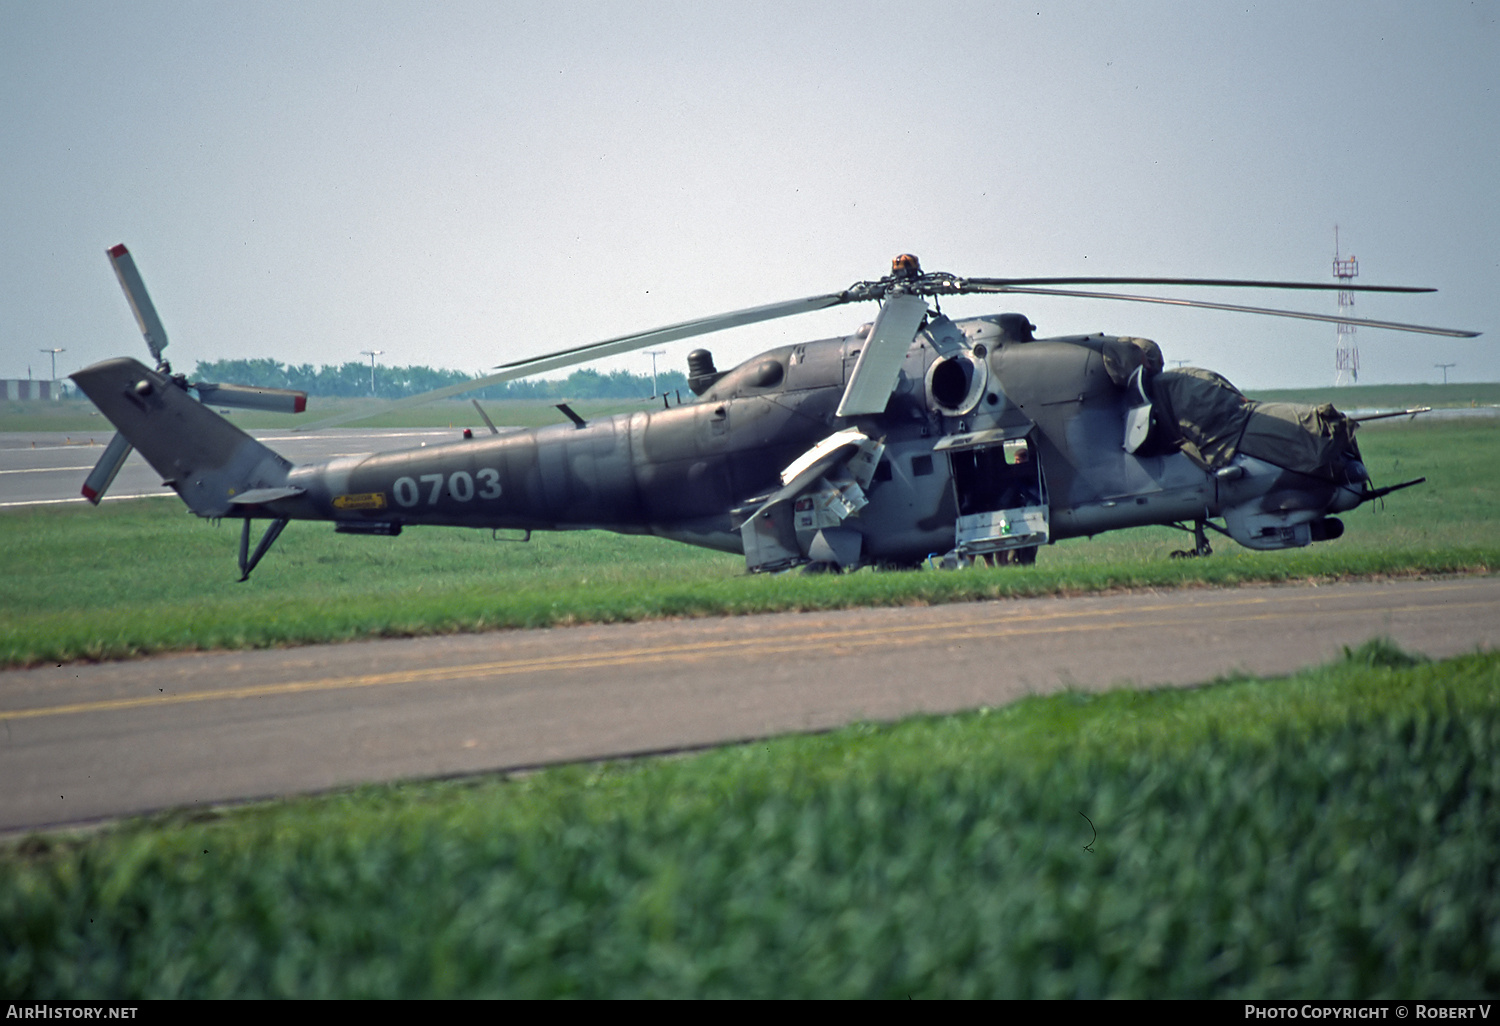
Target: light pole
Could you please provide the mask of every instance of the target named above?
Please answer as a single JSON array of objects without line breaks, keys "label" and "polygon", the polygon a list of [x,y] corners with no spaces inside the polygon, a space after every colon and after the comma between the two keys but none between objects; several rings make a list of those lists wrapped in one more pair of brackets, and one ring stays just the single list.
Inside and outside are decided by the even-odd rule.
[{"label": "light pole", "polygon": [[656,357],[665,353],[665,350],[646,350],[645,352],[652,357],[652,379],[653,387],[652,398],[654,399],[657,395],[657,372]]},{"label": "light pole", "polygon": [[375,361],[376,356],[384,354],[384,350],[369,350],[365,351],[361,351],[362,355],[369,355],[371,362],[371,392],[373,398],[376,394]]},{"label": "light pole", "polygon": [[56,357],[57,353],[66,351],[64,347],[40,349],[39,352],[50,354],[52,362],[52,374],[50,380],[55,387],[57,381],[56,366]]},{"label": "light pole", "polygon": [[1443,384],[1447,385],[1447,370],[1452,367],[1456,366],[1456,363],[1442,363],[1433,365],[1443,369]]},{"label": "light pole", "polygon": [[51,348],[49,349],[41,349],[39,352],[51,354],[52,364],[52,372],[51,381],[57,381],[56,368],[56,354],[67,350],[64,348]]}]

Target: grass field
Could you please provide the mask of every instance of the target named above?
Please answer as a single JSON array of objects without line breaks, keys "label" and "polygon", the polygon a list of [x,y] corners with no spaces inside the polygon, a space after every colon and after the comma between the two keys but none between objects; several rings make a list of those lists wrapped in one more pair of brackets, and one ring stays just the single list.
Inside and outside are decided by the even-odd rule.
[{"label": "grass field", "polygon": [[[200,997],[1475,997],[1500,996],[1500,653],[1429,663],[1375,640],[1338,663],[1277,681],[1225,680],[1196,690],[1052,695],[1000,709],[780,739],[681,758],[558,768],[526,776],[383,786],[236,809],[175,814],[0,843],[0,995],[8,999]],[[746,577],[741,559],[651,539],[592,533],[537,536],[527,545],[453,529],[412,530],[396,539],[336,537],[326,525],[293,524],[249,583],[234,584],[235,531],[202,523],[170,501],[0,513],[8,578],[0,594],[0,664],[125,656],[183,648],[235,647],[597,620],[967,600],[1005,595],[1411,573],[1492,572],[1500,558],[1500,421],[1368,424],[1359,438],[1378,483],[1425,475],[1430,482],[1350,514],[1342,540],[1286,553],[1252,553],[1221,539],[1209,560],[1168,560],[1185,536],[1149,528],[1049,546],[1034,567],[815,576]]]},{"label": "grass field", "polygon": [[1279,681],[1227,680],[1198,690],[1054,695],[995,710],[763,742],[679,759],[561,768],[526,776],[369,788],[288,802],[125,823],[91,835],[35,837],[0,847],[0,994],[8,998],[339,997],[1045,997],[1476,998],[1500,995],[1500,653],[1428,664],[1377,641],[1335,664]]},{"label": "grass field", "polygon": [[334,640],[663,617],[958,601],[1017,595],[1064,594],[1111,588],[1210,585],[1390,574],[1490,571],[1500,563],[1500,421],[1373,422],[1359,433],[1367,460],[1378,483],[1426,475],[1429,483],[1345,515],[1346,535],[1338,541],[1280,553],[1254,553],[1218,537],[1210,559],[1172,561],[1167,555],[1189,539],[1167,528],[1139,529],[1061,543],[1043,550],[1035,567],[855,574],[828,577],[746,576],[741,558],[654,539],[598,533],[536,534],[530,543],[496,541],[486,532],[439,528],[414,529],[395,539],[338,536],[325,524],[293,522],[248,583],[236,583],[237,526],[210,526],[171,500],[110,503],[98,508],[34,508],[0,513],[8,574],[0,599],[0,666],[121,657],[169,650],[256,647]]},{"label": "grass field", "polygon": [[1264,390],[1251,392],[1251,398],[1266,401],[1306,403],[1331,403],[1341,410],[1370,409],[1398,409],[1428,406],[1436,408],[1489,407],[1500,406],[1500,383],[1453,383],[1443,384],[1365,385],[1348,387],[1284,390]]}]

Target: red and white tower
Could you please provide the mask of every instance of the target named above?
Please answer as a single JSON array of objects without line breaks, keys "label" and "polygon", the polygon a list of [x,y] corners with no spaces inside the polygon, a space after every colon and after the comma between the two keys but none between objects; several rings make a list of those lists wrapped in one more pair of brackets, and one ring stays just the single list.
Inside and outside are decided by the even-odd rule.
[{"label": "red and white tower", "polygon": [[[1336,325],[1335,386],[1354,384],[1358,382],[1359,362],[1355,325],[1340,320]],[[1358,260],[1352,254],[1346,259],[1342,259],[1339,252],[1338,229],[1335,225],[1335,254],[1333,264],[1333,275],[1343,284],[1349,284],[1358,274]],[[1339,314],[1352,316],[1354,292],[1341,288],[1338,292]]]}]

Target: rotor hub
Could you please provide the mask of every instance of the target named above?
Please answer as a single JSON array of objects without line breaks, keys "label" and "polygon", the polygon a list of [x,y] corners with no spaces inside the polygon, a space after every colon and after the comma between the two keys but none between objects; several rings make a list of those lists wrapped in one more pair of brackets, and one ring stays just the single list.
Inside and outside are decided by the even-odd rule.
[{"label": "rotor hub", "polygon": [[922,273],[919,260],[914,254],[900,254],[893,259],[891,277],[899,281],[912,281],[918,279]]}]

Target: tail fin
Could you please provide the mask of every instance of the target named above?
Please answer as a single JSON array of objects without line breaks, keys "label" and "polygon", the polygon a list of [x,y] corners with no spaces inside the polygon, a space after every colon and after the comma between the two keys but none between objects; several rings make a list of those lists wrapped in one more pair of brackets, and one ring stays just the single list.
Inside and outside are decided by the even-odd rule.
[{"label": "tail fin", "polygon": [[200,517],[223,517],[250,503],[289,497],[301,491],[285,486],[292,464],[190,396],[176,381],[128,357],[98,363],[73,374],[71,378],[127,440]]}]

